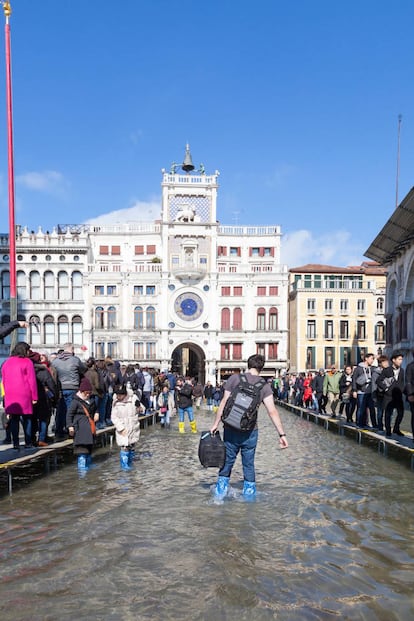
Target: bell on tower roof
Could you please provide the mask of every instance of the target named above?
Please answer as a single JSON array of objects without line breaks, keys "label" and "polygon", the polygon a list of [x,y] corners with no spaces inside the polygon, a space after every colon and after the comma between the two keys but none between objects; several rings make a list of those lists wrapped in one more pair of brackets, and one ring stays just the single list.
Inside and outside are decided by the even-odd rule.
[{"label": "bell on tower roof", "polygon": [[186,147],[186,151],[184,161],[182,165],[182,170],[183,170],[188,173],[192,171],[195,168],[192,161],[189,144],[187,142]]}]

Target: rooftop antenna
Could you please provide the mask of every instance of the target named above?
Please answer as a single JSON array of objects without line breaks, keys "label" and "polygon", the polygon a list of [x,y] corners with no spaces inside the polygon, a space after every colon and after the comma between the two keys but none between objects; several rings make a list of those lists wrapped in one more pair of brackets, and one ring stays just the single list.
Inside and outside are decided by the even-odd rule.
[{"label": "rooftop antenna", "polygon": [[395,209],[397,209],[398,205],[399,182],[400,164],[400,138],[401,128],[402,116],[400,113],[398,116],[398,133],[397,154],[397,161],[396,182],[396,196]]}]

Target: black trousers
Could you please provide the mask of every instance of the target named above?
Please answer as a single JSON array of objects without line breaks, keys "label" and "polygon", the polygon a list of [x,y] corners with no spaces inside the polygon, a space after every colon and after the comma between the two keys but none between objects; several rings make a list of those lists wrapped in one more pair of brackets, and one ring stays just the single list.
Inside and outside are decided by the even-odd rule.
[{"label": "black trousers", "polygon": [[392,415],[395,408],[397,411],[397,416],[395,420],[393,431],[396,432],[400,430],[400,425],[403,419],[404,413],[404,406],[402,400],[395,400],[384,404],[385,414],[385,424],[386,434],[391,435],[391,423]]}]

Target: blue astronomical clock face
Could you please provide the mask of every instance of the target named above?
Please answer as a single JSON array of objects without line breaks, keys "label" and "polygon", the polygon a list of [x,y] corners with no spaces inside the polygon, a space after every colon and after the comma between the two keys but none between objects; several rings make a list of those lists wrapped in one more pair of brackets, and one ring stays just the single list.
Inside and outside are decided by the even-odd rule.
[{"label": "blue astronomical clock face", "polygon": [[200,317],[203,311],[203,303],[200,297],[196,294],[188,292],[179,295],[176,299],[174,305],[175,314],[183,320],[188,321],[194,320]]}]

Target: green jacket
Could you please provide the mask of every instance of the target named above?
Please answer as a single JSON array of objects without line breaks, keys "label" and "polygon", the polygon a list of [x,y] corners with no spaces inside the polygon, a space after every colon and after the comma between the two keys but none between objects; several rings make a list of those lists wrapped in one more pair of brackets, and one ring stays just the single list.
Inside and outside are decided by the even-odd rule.
[{"label": "green jacket", "polygon": [[333,375],[326,373],[324,379],[323,390],[323,394],[326,395],[330,392],[337,394],[340,394],[339,384],[342,374],[340,371],[336,371]]}]

